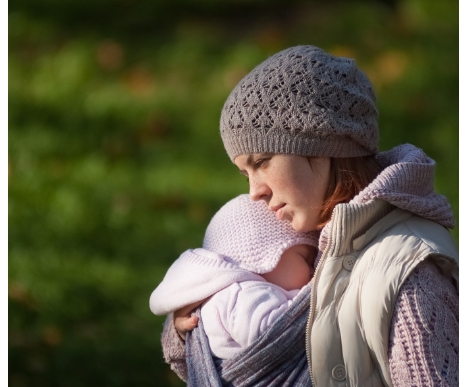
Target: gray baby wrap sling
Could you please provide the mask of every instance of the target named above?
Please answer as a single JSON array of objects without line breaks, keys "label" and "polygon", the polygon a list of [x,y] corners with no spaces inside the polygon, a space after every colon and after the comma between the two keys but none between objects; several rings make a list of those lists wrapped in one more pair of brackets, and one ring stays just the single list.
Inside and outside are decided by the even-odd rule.
[{"label": "gray baby wrap sling", "polygon": [[309,314],[310,288],[308,287],[294,302],[283,316],[276,321],[249,347],[239,353],[233,358],[215,362],[211,355],[209,344],[203,328],[203,322],[200,317],[200,309],[195,313],[199,318],[199,323],[197,328],[187,334],[186,339],[186,360],[188,371],[187,387],[215,387],[230,386],[239,387],[256,386],[263,387],[287,386],[311,387],[312,385],[309,373],[306,352],[306,325]]}]

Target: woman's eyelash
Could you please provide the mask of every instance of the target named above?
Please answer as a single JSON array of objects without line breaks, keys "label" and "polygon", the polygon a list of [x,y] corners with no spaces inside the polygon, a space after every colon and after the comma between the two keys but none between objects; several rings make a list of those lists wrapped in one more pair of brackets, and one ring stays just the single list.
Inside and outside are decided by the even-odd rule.
[{"label": "woman's eyelash", "polygon": [[254,168],[258,168],[262,166],[268,159],[266,158],[262,158],[258,160],[254,163]]}]

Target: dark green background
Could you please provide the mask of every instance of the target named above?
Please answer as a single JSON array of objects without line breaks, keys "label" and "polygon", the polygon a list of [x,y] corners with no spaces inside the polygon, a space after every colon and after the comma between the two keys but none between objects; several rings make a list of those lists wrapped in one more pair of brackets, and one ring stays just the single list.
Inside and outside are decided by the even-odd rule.
[{"label": "dark green background", "polygon": [[[250,70],[273,53],[296,44],[315,44],[334,54],[354,57],[374,83],[379,101],[382,151],[407,141],[422,148],[437,161],[436,189],[448,197],[458,215],[458,1],[452,0],[350,1],[249,0],[17,0],[8,2],[9,151],[9,385],[14,386],[182,386],[163,361],[159,338],[164,318],[151,315],[148,305],[149,296],[171,263],[183,250],[200,246],[206,226],[214,212],[226,201],[249,188],[226,156],[218,132],[219,111],[231,89]],[[452,232],[458,240],[458,228]]]}]

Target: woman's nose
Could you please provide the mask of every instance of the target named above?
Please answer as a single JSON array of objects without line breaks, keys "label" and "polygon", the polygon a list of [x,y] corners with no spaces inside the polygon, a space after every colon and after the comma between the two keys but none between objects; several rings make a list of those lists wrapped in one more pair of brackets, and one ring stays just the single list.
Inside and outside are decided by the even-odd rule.
[{"label": "woman's nose", "polygon": [[252,200],[256,201],[261,200],[265,200],[267,201],[270,196],[270,190],[268,186],[265,182],[260,179],[256,177],[257,178],[250,178],[249,182],[250,186],[250,191],[249,193]]}]

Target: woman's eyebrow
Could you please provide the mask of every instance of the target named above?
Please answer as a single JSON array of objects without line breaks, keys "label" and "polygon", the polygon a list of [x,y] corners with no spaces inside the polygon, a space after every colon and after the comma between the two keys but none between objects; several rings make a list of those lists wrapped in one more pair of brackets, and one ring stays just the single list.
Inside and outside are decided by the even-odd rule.
[{"label": "woman's eyebrow", "polygon": [[[251,167],[253,166],[255,162],[254,158],[256,157],[254,156],[262,157],[271,156],[274,154],[272,153],[260,153],[258,154],[249,154],[247,158],[246,163],[247,166]],[[239,172],[243,175],[246,175],[247,177],[247,171],[243,169],[241,170],[240,168]]]},{"label": "woman's eyebrow", "polygon": [[250,166],[254,165],[255,161],[254,158],[260,158],[271,157],[275,154],[274,153],[266,152],[262,153],[259,153],[251,154],[250,153],[246,161],[246,163],[249,167]]},{"label": "woman's eyebrow", "polygon": [[[252,166],[254,163],[254,157],[251,153],[246,160],[246,165],[248,166]],[[247,176],[248,174],[246,170],[245,169],[241,169],[239,170],[240,174]]]},{"label": "woman's eyebrow", "polygon": [[252,166],[254,163],[254,158],[253,154],[250,154],[248,157],[246,162],[248,166]]}]

